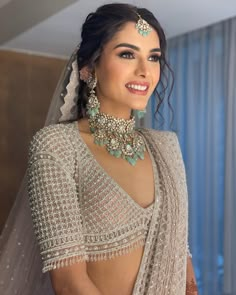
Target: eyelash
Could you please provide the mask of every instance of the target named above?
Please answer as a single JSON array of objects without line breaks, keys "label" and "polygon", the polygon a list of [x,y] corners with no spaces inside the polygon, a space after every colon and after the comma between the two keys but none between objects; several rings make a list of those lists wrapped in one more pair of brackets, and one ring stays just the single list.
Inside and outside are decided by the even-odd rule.
[{"label": "eyelash", "polygon": [[127,59],[133,59],[134,58],[134,54],[132,52],[127,51],[119,53],[119,57]]},{"label": "eyelash", "polygon": [[[119,55],[120,58],[129,59],[134,59],[134,54],[133,52],[125,51],[126,52],[121,52]],[[154,62],[159,62],[161,60],[161,56],[156,54],[155,54],[153,55],[152,55],[149,57],[149,60]],[[151,60],[150,59],[151,57],[153,59]]]}]

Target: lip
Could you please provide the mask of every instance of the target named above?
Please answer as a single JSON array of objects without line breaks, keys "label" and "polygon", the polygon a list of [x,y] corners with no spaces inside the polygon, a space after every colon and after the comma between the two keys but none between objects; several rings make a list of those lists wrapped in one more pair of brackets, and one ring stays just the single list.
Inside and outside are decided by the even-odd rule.
[{"label": "lip", "polygon": [[[150,84],[147,82],[131,81],[129,82],[125,84],[127,85],[125,85],[129,92],[134,93],[132,94],[146,95],[149,89]],[[141,90],[128,87],[128,85],[135,85],[145,87],[147,88],[145,90]]]}]

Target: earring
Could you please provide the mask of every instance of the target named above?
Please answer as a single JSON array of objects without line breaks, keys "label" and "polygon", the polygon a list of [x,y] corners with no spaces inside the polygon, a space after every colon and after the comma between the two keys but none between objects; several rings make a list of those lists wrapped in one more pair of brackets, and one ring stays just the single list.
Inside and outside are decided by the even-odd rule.
[{"label": "earring", "polygon": [[138,119],[142,119],[146,114],[146,108],[143,110],[135,110],[134,112],[136,116],[137,114]]},{"label": "earring", "polygon": [[87,113],[89,117],[94,117],[99,113],[100,103],[96,95],[95,90],[97,83],[97,79],[95,75],[94,79],[91,74],[90,74],[87,81],[88,88],[90,89],[89,93],[88,100],[86,108],[87,108]]}]

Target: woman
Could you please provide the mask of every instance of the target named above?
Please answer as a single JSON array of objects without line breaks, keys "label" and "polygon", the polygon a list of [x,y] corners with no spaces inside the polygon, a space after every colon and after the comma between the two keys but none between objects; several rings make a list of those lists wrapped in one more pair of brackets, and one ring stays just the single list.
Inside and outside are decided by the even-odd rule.
[{"label": "woman", "polygon": [[[87,17],[82,29],[82,40],[80,46],[72,56],[59,89],[63,90],[57,101],[63,98],[63,104],[60,108],[61,113],[57,121],[58,108],[53,109],[52,122],[59,122],[44,128],[37,133],[31,143],[28,169],[30,206],[35,230],[43,262],[43,272],[49,271],[53,288],[56,294],[116,295],[141,294],[197,294],[196,286],[190,258],[187,252],[187,194],[184,168],[177,139],[174,133],[134,128],[133,110],[144,111],[150,97],[155,90],[158,83],[163,86],[167,64],[165,58],[166,42],[164,32],[155,17],[147,10],[124,4],[109,4],[101,7]],[[161,95],[157,93],[158,98],[162,99]]]}]

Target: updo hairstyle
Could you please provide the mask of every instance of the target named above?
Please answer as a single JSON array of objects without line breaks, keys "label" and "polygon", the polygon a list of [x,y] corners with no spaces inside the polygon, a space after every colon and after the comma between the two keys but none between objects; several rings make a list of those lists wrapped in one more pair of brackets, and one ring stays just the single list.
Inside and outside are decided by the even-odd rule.
[{"label": "updo hairstyle", "polygon": [[[121,4],[115,3],[101,6],[95,12],[88,15],[82,27],[81,36],[81,42],[80,47],[77,53],[77,61],[79,70],[86,66],[93,70],[100,57],[104,47],[113,37],[116,33],[120,31],[127,22],[137,22],[139,18],[137,13],[145,20],[146,20],[157,33],[160,41],[161,54],[160,67],[160,80],[158,84],[158,91],[156,88],[155,93],[157,100],[157,107],[156,112],[157,114],[165,96],[165,93],[168,87],[168,75],[167,71],[170,71],[172,79],[170,87],[170,92],[168,96],[168,102],[169,104],[169,99],[173,86],[173,72],[168,64],[166,60],[166,38],[163,29],[153,14],[148,10],[144,8],[138,8],[135,6],[128,4]],[[85,113],[89,90],[86,83],[80,79],[80,85],[78,90],[80,99],[78,100],[79,119],[85,117]]]}]

